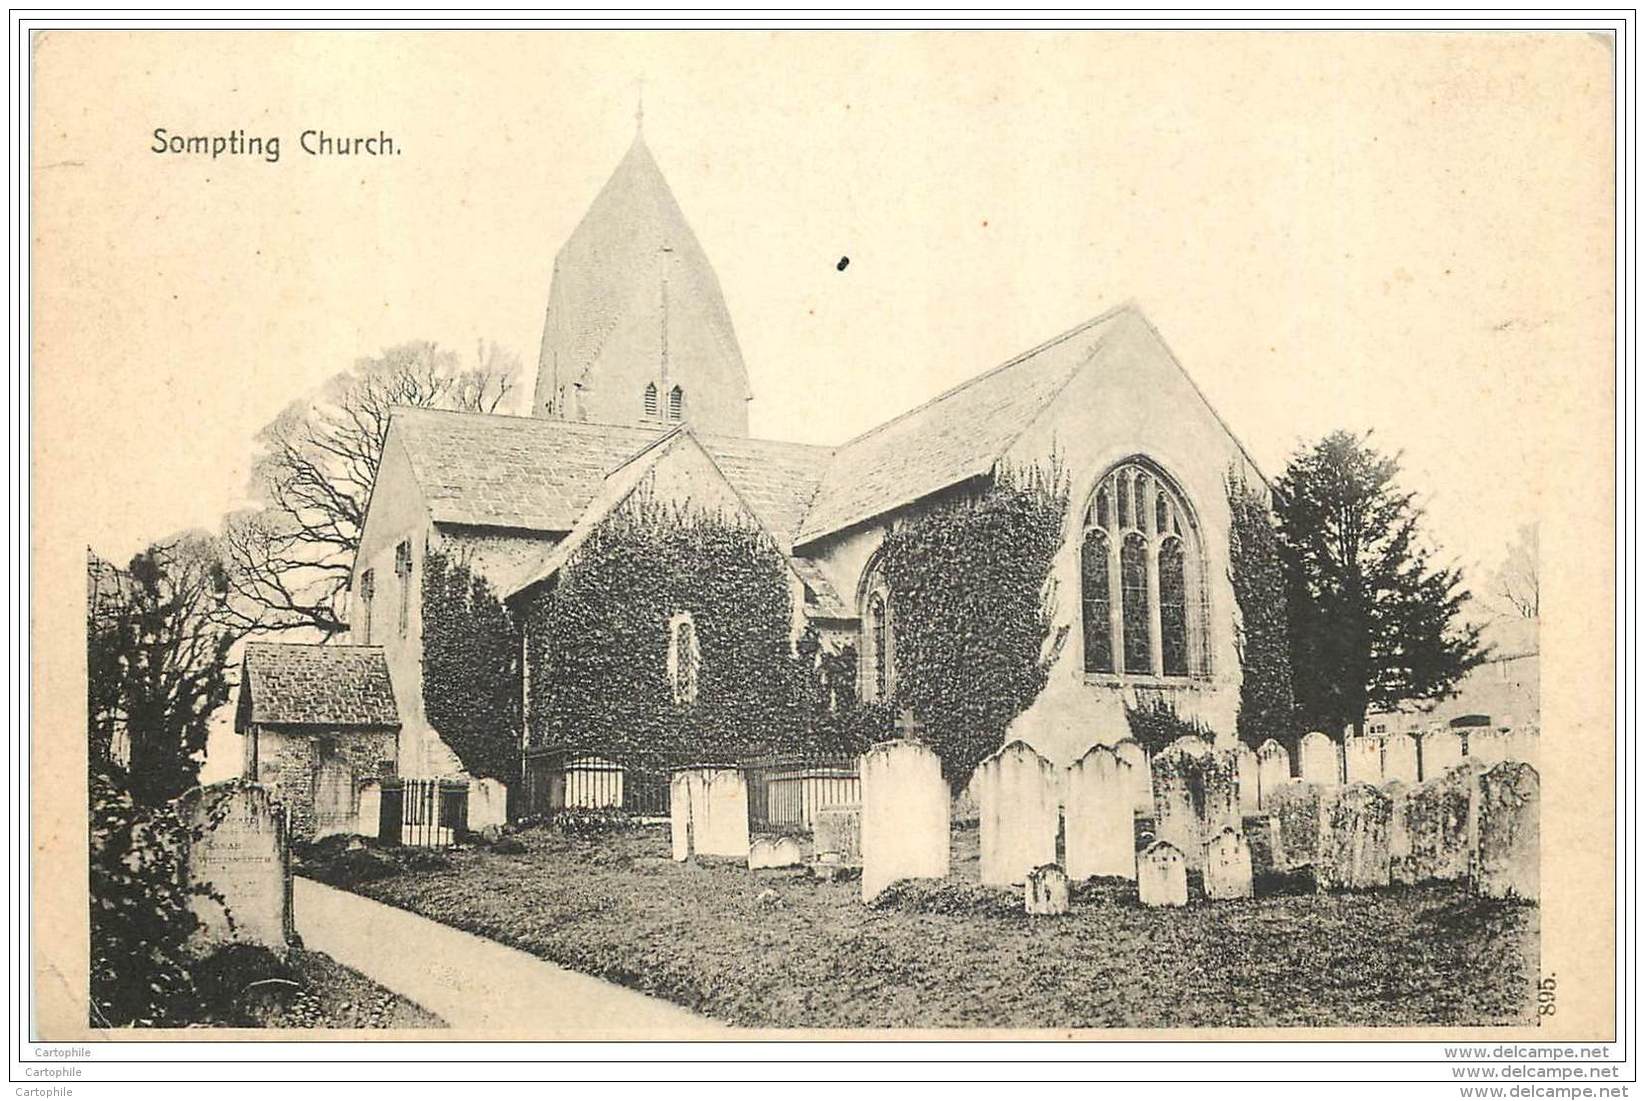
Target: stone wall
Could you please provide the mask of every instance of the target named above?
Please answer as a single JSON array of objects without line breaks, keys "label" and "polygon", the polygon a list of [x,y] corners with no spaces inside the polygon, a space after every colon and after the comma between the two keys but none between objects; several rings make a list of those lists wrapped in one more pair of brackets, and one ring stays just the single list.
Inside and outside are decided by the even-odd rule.
[{"label": "stone wall", "polygon": [[355,831],[359,818],[359,789],[367,780],[380,780],[397,774],[397,737],[394,731],[353,731],[313,728],[290,729],[255,725],[247,737],[255,742],[250,752],[256,773],[247,777],[267,787],[272,798],[290,810],[292,840],[309,841],[335,833]]}]

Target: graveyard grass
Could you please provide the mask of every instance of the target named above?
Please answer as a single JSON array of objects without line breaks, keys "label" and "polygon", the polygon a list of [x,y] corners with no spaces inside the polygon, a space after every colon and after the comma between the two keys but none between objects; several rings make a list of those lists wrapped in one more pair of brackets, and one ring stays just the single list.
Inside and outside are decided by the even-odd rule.
[{"label": "graveyard grass", "polygon": [[1538,967],[1539,910],[1533,905],[1478,899],[1454,884],[1315,895],[1311,883],[1291,883],[1268,897],[1209,905],[1197,896],[1186,910],[1143,909],[1132,886],[1104,880],[1075,889],[1072,912],[1063,918],[1024,916],[1021,894],[984,888],[978,882],[976,829],[956,830],[951,879],[897,885],[873,909],[860,903],[857,881],[820,882],[786,871],[752,872],[729,861],[671,862],[666,827],[583,838],[534,828],[515,835],[523,852],[452,851],[445,860],[312,860],[298,871],[742,1027],[1006,1027],[1010,1028],[1473,1025],[1532,1024],[1532,989]]}]

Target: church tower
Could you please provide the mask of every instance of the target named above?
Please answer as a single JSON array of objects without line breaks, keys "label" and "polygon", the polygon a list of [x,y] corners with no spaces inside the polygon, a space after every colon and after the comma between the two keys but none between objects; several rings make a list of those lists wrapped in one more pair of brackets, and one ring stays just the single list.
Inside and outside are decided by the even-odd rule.
[{"label": "church tower", "polygon": [[640,133],[556,257],[542,341],[533,413],[538,417],[610,423],[667,425],[683,421],[709,434],[747,436],[750,393],[746,369],[717,277]]}]

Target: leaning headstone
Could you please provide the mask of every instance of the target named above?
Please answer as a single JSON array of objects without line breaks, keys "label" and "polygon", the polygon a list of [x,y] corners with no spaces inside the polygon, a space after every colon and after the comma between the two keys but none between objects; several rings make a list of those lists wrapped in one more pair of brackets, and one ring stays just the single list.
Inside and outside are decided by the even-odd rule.
[{"label": "leaning headstone", "polygon": [[1260,808],[1260,781],[1259,776],[1260,766],[1256,751],[1242,743],[1235,748],[1239,811],[1242,816],[1257,813]]},{"label": "leaning headstone", "polygon": [[470,832],[478,833],[488,828],[499,828],[507,823],[507,787],[502,781],[492,778],[483,778],[470,782],[468,794],[467,827]]},{"label": "leaning headstone", "polygon": [[1204,781],[1201,758],[1183,748],[1172,746],[1154,756],[1152,763],[1155,799],[1155,837],[1157,842],[1169,843],[1187,862],[1187,868],[1197,869],[1203,854],[1204,836],[1198,796],[1203,799]]},{"label": "leaning headstone", "polygon": [[795,867],[802,863],[802,855],[799,842],[790,836],[778,838],[758,838],[753,841],[748,852],[748,866],[750,870],[775,869]]},{"label": "leaning headstone", "polygon": [[265,788],[238,780],[191,790],[176,801],[177,814],[192,832],[186,863],[189,887],[204,890],[191,896],[190,906],[201,924],[188,940],[191,953],[202,957],[229,943],[260,945],[284,953],[294,935],[291,869],[285,817]]},{"label": "leaning headstone", "polygon": [[362,836],[377,838],[381,836],[381,788],[377,782],[367,782],[360,787],[356,832]]},{"label": "leaning headstone", "polygon": [[1469,731],[1467,738],[1467,756],[1475,762],[1488,767],[1507,759],[1509,744],[1507,732],[1482,728]]},{"label": "leaning headstone", "polygon": [[1024,890],[1025,913],[1032,915],[1056,915],[1067,914],[1069,907],[1069,877],[1059,865],[1052,863],[1031,870],[1025,877]]},{"label": "leaning headstone", "polygon": [[1459,881],[1467,876],[1472,848],[1470,837],[1474,788],[1474,769],[1460,765],[1446,774],[1417,784],[1404,793],[1402,820],[1407,837],[1405,859],[1394,862],[1393,873],[1396,882],[1418,884],[1430,881]]},{"label": "leaning headstone", "polygon": [[1329,787],[1342,783],[1341,761],[1336,743],[1323,733],[1311,732],[1303,736],[1299,744],[1299,775],[1305,781]]},{"label": "leaning headstone", "polygon": [[1451,769],[1462,763],[1463,758],[1461,737],[1447,729],[1425,733],[1420,740],[1421,762],[1421,780],[1426,781],[1442,777]]},{"label": "leaning headstone", "polygon": [[1131,807],[1134,814],[1152,814],[1154,805],[1153,785],[1150,759],[1145,749],[1136,740],[1127,738],[1116,743],[1112,748],[1119,762],[1130,766],[1129,780],[1131,797]]},{"label": "leaning headstone", "polygon": [[1386,738],[1383,751],[1383,777],[1385,781],[1398,781],[1408,785],[1417,783],[1420,779],[1418,767],[1418,753],[1416,739],[1406,733],[1393,733]]},{"label": "leaning headstone", "polygon": [[904,739],[874,745],[858,759],[862,796],[861,840],[863,869],[861,898],[870,902],[886,887],[900,879],[943,878],[948,875],[950,858],[949,814],[951,797],[936,754],[918,742]]},{"label": "leaning headstone", "polygon": [[861,863],[861,806],[853,804],[829,807],[817,811],[814,820],[814,850],[819,856],[832,853],[837,855],[838,861],[848,864]]},{"label": "leaning headstone", "polygon": [[1540,776],[1533,766],[1520,762],[1503,762],[1478,776],[1477,841],[1471,876],[1475,893],[1486,897],[1534,900],[1539,898],[1540,850]]},{"label": "leaning headstone", "polygon": [[1204,891],[1209,899],[1236,899],[1253,897],[1253,866],[1251,850],[1245,839],[1232,827],[1224,827],[1214,836],[1207,846],[1203,872]]},{"label": "leaning headstone", "polygon": [[1329,801],[1326,795],[1328,788],[1297,778],[1271,794],[1269,810],[1278,825],[1279,844],[1278,861],[1281,868],[1292,869],[1313,864],[1319,856],[1322,845],[1322,838],[1328,824]]},{"label": "leaning headstone", "polygon": [[1134,826],[1130,787],[1131,766],[1120,760],[1109,747],[1094,746],[1069,769],[1065,779],[1065,852],[1068,877],[1078,882],[1097,876],[1115,876],[1134,881],[1136,874]]},{"label": "leaning headstone", "polygon": [[1242,820],[1237,751],[1231,749],[1214,751],[1201,759],[1201,788],[1199,805],[1201,809],[1201,838],[1207,842],[1225,827],[1238,831]]},{"label": "leaning headstone", "polygon": [[1369,784],[1351,784],[1335,793],[1331,802],[1328,827],[1324,836],[1321,857],[1315,862],[1316,882],[1320,890],[1356,890],[1389,885],[1391,877],[1389,843],[1391,804],[1387,796]]},{"label": "leaning headstone", "polygon": [[1376,786],[1383,781],[1382,739],[1374,736],[1357,736],[1347,738],[1343,746],[1345,781],[1349,783],[1368,783]]},{"label": "leaning headstone", "polygon": [[977,768],[974,781],[979,810],[980,875],[983,885],[1004,886],[1023,882],[1029,871],[1055,861],[1060,797],[1057,768],[1023,741],[1013,741],[984,760]]},{"label": "leaning headstone", "polygon": [[1271,793],[1276,792],[1291,780],[1291,770],[1290,755],[1283,745],[1272,739],[1268,739],[1257,749],[1259,800],[1259,808],[1268,810]]},{"label": "leaning headstone", "polygon": [[1187,905],[1187,868],[1183,853],[1167,841],[1156,841],[1143,851],[1138,860],[1138,895],[1142,905],[1156,907],[1169,906],[1178,907]]}]

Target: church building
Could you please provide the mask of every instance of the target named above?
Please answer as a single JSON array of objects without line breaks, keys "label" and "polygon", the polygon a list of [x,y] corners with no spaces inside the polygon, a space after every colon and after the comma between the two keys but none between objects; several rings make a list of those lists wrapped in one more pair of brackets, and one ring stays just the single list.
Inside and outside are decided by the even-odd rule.
[{"label": "church building", "polygon": [[[1055,451],[1071,480],[1066,536],[1054,565],[1057,625],[1066,638],[1046,689],[1010,730],[1059,763],[1129,736],[1125,709],[1161,701],[1231,741],[1241,689],[1239,617],[1229,572],[1230,474],[1260,488],[1263,477],[1143,314],[1130,304],[1103,312],[836,447],[757,439],[749,435],[750,378],[717,277],[643,138],[638,136],[555,260],[529,417],[407,409],[393,416],[351,579],[351,644],[381,649],[399,711],[398,772],[407,777],[461,777],[464,766],[425,708],[422,586],[430,554],[459,555],[515,608],[552,589],[556,576],[601,523],[636,494],[734,513],[767,533],[780,553],[789,587],[793,639],[813,625],[822,637],[855,645],[861,696],[889,699],[899,674],[897,601],[878,569],[877,552],[888,531],[950,493],[983,482],[1003,466],[1045,462]],[[683,617],[657,608],[658,626],[696,647]],[[519,663],[523,680],[539,659],[526,644]],[[534,728],[526,691],[525,740]],[[714,662],[707,647],[693,661]]]}]

